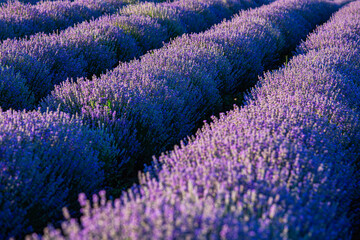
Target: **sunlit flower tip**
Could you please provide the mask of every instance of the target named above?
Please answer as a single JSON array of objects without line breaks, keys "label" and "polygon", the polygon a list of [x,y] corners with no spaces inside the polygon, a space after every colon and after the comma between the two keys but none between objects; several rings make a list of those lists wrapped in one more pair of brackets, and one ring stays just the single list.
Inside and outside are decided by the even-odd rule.
[{"label": "sunlit flower tip", "polygon": [[276,205],[274,204],[272,205],[271,206],[269,212],[269,217],[272,218],[275,216],[276,210]]},{"label": "sunlit flower tip", "polygon": [[78,200],[79,202],[82,207],[86,206],[87,202],[87,199],[85,193],[80,193],[78,197]]},{"label": "sunlit flower tip", "polygon": [[63,215],[65,219],[70,220],[71,217],[69,212],[67,208],[65,207],[62,208]]}]

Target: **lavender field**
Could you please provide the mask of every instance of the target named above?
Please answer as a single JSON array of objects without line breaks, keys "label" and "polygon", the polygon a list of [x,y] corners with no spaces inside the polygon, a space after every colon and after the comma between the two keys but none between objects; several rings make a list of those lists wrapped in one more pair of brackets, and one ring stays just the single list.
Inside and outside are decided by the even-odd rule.
[{"label": "lavender field", "polygon": [[0,239],[283,239],[360,239],[360,0],[72,0],[40,1],[0,0]]}]

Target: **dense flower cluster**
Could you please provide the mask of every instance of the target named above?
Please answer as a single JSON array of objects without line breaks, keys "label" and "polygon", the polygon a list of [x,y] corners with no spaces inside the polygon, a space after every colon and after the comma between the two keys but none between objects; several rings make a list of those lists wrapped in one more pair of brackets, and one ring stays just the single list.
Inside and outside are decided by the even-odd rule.
[{"label": "dense flower cluster", "polygon": [[140,185],[134,187],[113,202],[106,202],[105,192],[101,190],[100,197],[93,196],[93,208],[83,193],[78,200],[83,207],[81,223],[70,219],[62,224],[63,233],[50,227],[44,234],[43,239],[215,239],[350,239],[351,233],[348,212],[351,199],[356,192],[357,182],[353,164],[360,155],[360,127],[359,82],[360,46],[357,40],[360,34],[360,0],[343,7],[330,21],[313,33],[308,38],[298,49],[298,55],[279,70],[266,73],[247,97],[246,104],[222,115],[210,124],[206,124],[189,142],[161,156],[146,173],[140,176]]},{"label": "dense flower cluster", "polygon": [[[120,149],[125,149],[124,157],[131,159],[131,163],[141,167],[145,161],[167,149],[195,131],[200,122],[220,110],[223,103],[222,99],[228,92],[232,92],[240,87],[244,88],[255,82],[257,75],[261,74],[265,67],[270,65],[291,45],[296,48],[293,40],[287,42],[289,35],[297,39],[305,38],[308,33],[316,24],[312,16],[316,15],[319,23],[337,9],[337,5],[324,1],[312,0],[308,1],[288,0],[282,0],[258,8],[242,12],[232,19],[217,25],[207,31],[197,34],[185,35],[174,40],[160,49],[155,50],[143,55],[140,59],[119,65],[113,70],[92,80],[80,78],[77,82],[67,81],[56,87],[54,91],[40,104],[45,108],[55,109],[59,107],[62,111],[74,114],[80,114],[91,123],[102,122],[113,127],[114,133],[122,136],[121,141],[117,141]],[[137,145],[123,138],[123,132],[130,132],[135,134],[137,140],[141,145],[135,150],[127,147]],[[116,120],[130,122],[127,126],[111,124]],[[299,29],[298,25],[307,26],[307,31]],[[131,171],[131,167],[127,165],[127,171]],[[291,20],[292,25],[287,24]]]},{"label": "dense flower cluster", "polygon": [[101,189],[106,179],[105,172],[112,168],[117,167],[115,160],[119,152],[114,143],[114,137],[106,133],[104,129],[93,130],[84,124],[80,118],[70,116],[59,111],[42,113],[38,110],[29,112],[8,110],[4,112],[0,109],[0,235],[0,239],[6,239],[11,236],[19,236],[33,231],[42,229],[50,220],[55,221],[61,220],[61,207],[68,206],[74,210],[78,194],[84,191],[90,194]]},{"label": "dense flower cluster", "polygon": [[[97,19],[83,22],[59,32],[50,34],[40,33],[33,35],[25,39],[6,39],[0,45],[0,64],[10,67],[24,79],[28,88],[33,92],[37,103],[42,98],[49,94],[53,87],[68,78],[87,77],[98,75],[108,69],[115,67],[119,61],[126,61],[145,53],[149,49],[160,47],[164,41],[168,41],[172,37],[188,32],[208,28],[215,23],[222,21],[224,17],[228,18],[241,9],[259,6],[258,1],[234,0],[228,1],[216,0],[212,1],[204,0],[198,1],[195,5],[193,0],[182,0],[173,2],[156,3],[150,2],[129,5],[116,14],[103,16]],[[188,16],[192,17],[193,23],[186,22]],[[188,27],[199,23],[203,26]],[[6,104],[15,108],[11,103]]]}]

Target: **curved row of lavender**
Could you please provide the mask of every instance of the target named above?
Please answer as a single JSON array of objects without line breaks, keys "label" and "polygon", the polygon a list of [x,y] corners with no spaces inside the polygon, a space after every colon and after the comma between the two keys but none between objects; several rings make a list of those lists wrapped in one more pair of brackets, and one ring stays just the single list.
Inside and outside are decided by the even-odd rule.
[{"label": "curved row of lavender", "polygon": [[[2,3],[6,3],[10,1],[18,1],[24,3],[37,4],[39,2],[47,1],[45,2],[59,1],[57,0],[0,0],[0,4]],[[75,0],[69,0],[73,2]]]},{"label": "curved row of lavender", "polygon": [[[99,17],[104,14],[113,14],[122,7],[130,3],[134,3],[134,0],[80,0],[72,1],[68,0],[46,1],[41,1],[34,5],[23,3],[16,0],[2,4],[0,3],[0,40],[11,38],[28,36],[40,32],[50,33],[56,30],[61,30],[80,22]],[[166,0],[146,0],[153,2],[162,2]]]},{"label": "curved row of lavender", "polygon": [[[49,2],[54,1],[59,1],[57,0],[17,0],[20,2],[24,3],[37,4],[38,2],[45,1]],[[15,0],[0,0],[0,4],[2,3],[6,3],[10,1],[17,1]],[[75,0],[71,0],[69,1],[73,1]]]},{"label": "curved row of lavender", "polygon": [[[82,208],[81,225],[73,219],[62,223],[63,236],[58,230],[48,229],[42,239],[237,239],[350,239],[351,231],[348,213],[350,201],[358,184],[353,164],[359,158],[360,132],[359,78],[360,50],[360,0],[341,9],[330,21],[313,33],[299,49],[299,54],[281,69],[266,74],[251,92],[245,105],[228,112],[212,123],[204,126],[189,143],[161,156],[154,166],[153,171],[140,176],[141,183],[113,202],[106,202],[105,191],[100,192],[100,197],[93,196],[93,208],[83,194],[78,197]],[[65,209],[65,217],[70,216]],[[33,234],[34,239],[41,238]]]},{"label": "curved row of lavender", "polygon": [[124,8],[117,14],[104,16],[92,21],[86,21],[58,33],[48,34],[40,33],[33,35],[28,39],[10,39],[3,41],[0,45],[0,65],[4,68],[10,68],[14,74],[20,73],[20,78],[24,79],[27,88],[22,88],[22,83],[17,82],[3,91],[23,91],[19,96],[23,101],[12,101],[6,98],[7,94],[0,98],[2,108],[27,109],[35,104],[42,98],[49,94],[55,85],[69,78],[84,77],[90,77],[94,74],[98,74],[114,67],[121,61],[125,61],[144,54],[147,50],[160,47],[164,41],[168,41],[170,37],[174,37],[187,32],[201,31],[245,8],[258,6],[260,2],[267,2],[268,0],[262,1],[232,0],[228,1],[216,0],[212,1],[206,0],[197,1],[191,0],[180,0],[170,3],[143,3],[131,5]]},{"label": "curved row of lavender", "polygon": [[311,0],[304,1],[292,0],[282,0],[248,11],[242,12],[230,21],[224,22],[203,33],[183,36],[174,40],[162,48],[143,55],[141,59],[122,64],[113,70],[91,81],[87,79],[78,79],[76,83],[67,81],[60,85],[41,103],[42,109],[60,110],[68,113],[81,115],[90,124],[94,126],[100,122],[105,124],[114,135],[119,148],[123,151],[118,160],[120,165],[111,176],[118,176],[108,182],[108,186],[117,189],[127,180],[127,176],[136,175],[138,169],[142,169],[144,164],[151,160],[151,156],[156,155],[172,147],[182,139],[195,132],[202,120],[220,111],[223,106],[223,97],[239,88],[243,88],[255,82],[257,76],[287,49],[292,47],[309,33],[316,25],[329,18],[338,6],[327,1]]}]

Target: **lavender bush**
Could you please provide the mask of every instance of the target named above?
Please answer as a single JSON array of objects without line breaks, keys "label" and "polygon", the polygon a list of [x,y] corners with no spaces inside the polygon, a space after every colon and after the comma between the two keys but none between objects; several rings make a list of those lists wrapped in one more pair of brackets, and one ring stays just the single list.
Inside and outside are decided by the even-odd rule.
[{"label": "lavender bush", "polygon": [[106,133],[104,129],[91,130],[88,126],[85,126],[80,118],[70,116],[59,111],[41,113],[41,111],[22,112],[10,110],[4,111],[0,109],[0,212],[0,239],[6,239],[12,236],[20,237],[35,230],[39,231],[51,220],[55,222],[61,220],[61,208],[67,206],[74,211],[76,204],[77,195],[81,192],[91,193],[102,188],[107,177],[104,172],[108,171],[117,166],[115,159],[119,152],[114,143],[114,137]]},{"label": "lavender bush", "polygon": [[167,28],[168,33],[171,37],[175,37],[180,35],[186,32],[186,28],[181,21],[178,14],[177,9],[172,6],[172,4],[155,4],[151,2],[122,8],[119,12],[122,15],[134,15],[149,16],[154,19],[155,19]]},{"label": "lavender bush", "polygon": [[[308,38],[321,40],[324,33],[324,46],[319,42],[317,50],[310,50],[293,58],[287,65],[276,71],[266,73],[247,97],[245,105],[228,112],[204,127],[185,145],[180,146],[158,158],[145,174],[140,174],[140,184],[125,192],[121,198],[107,202],[104,191],[100,191],[100,198],[94,194],[92,206],[83,193],[79,197],[83,215],[79,223],[66,214],[68,220],[62,224],[62,232],[49,227],[42,236],[32,235],[32,239],[102,239],[304,239],[350,239],[352,231],[348,212],[352,198],[358,194],[358,174],[354,170],[355,161],[359,158],[360,136],[359,79],[353,75],[359,72],[360,50],[358,42],[353,40],[359,33],[358,19],[360,6],[360,0],[348,5],[335,14],[330,21]],[[340,41],[342,45],[327,45],[326,33],[320,29],[331,29],[332,33],[347,38]],[[355,19],[346,33],[336,25],[344,19]]]},{"label": "lavender bush", "polygon": [[[26,3],[35,4],[42,1],[43,0],[18,0],[18,2]],[[0,4],[9,2],[10,1],[12,0],[0,0]],[[48,2],[57,1],[59,0],[47,0]],[[13,0],[15,1],[17,0]],[[74,0],[70,0],[72,1]]]},{"label": "lavender bush", "polygon": [[[279,9],[283,11],[285,23],[294,12],[297,16],[299,12],[305,15],[317,14],[321,15],[336,10],[336,5],[315,0],[301,4],[297,1],[280,1],[252,10],[243,12],[231,20],[222,23],[203,33],[187,35],[176,39],[162,48],[143,55],[141,59],[122,64],[111,71],[92,80],[84,79],[77,79],[76,83],[72,81],[67,81],[56,87],[52,94],[42,101],[41,106],[56,110],[59,106],[62,111],[74,114],[79,113],[92,124],[100,121],[112,126],[114,133],[126,131],[134,133],[137,141],[141,144],[136,152],[131,151],[130,162],[134,166],[127,166],[127,171],[131,172],[142,167],[145,160],[164,151],[195,131],[202,120],[219,111],[223,104],[222,98],[227,94],[235,91],[238,86],[248,86],[255,81],[255,76],[262,73],[265,66],[272,62],[271,56],[277,58],[284,49],[288,47],[282,32],[299,33],[298,39],[307,36],[303,31],[299,31],[297,27],[285,29],[280,27],[283,23],[280,17],[275,18],[277,23],[273,23],[269,16],[266,20],[263,15],[279,14]],[[103,119],[109,119],[129,122],[126,128],[120,125],[114,126],[109,121]],[[127,149],[131,141],[123,138],[117,142],[121,149]],[[318,8],[315,4],[320,4],[323,8]],[[259,13],[260,17],[255,17],[255,13]],[[247,14],[253,16],[248,19]]]},{"label": "lavender bush", "polygon": [[119,10],[119,13],[123,15],[143,15],[151,17],[166,25],[169,32],[170,37],[174,37],[186,32],[200,32],[212,25],[219,22],[219,20],[225,19],[241,10],[270,2],[273,1],[237,1],[239,0],[223,1],[216,0],[214,1],[202,0],[198,1],[186,0],[180,0],[169,3],[160,4],[147,3],[140,5],[130,5]]},{"label": "lavender bush", "polygon": [[253,85],[257,78],[257,75],[261,74],[264,68],[271,68],[278,64],[281,57],[284,53],[287,53],[318,24],[324,22],[338,7],[334,4],[330,4],[326,1],[295,1],[277,1],[267,7],[259,8],[252,11],[242,11],[237,18],[233,18],[231,22],[225,23],[199,36],[207,41],[219,43],[224,46],[225,54],[231,62],[233,67],[232,77],[236,83],[229,88],[243,90]]},{"label": "lavender bush", "polygon": [[44,32],[48,33],[56,30],[60,30],[80,22],[93,18],[97,18],[106,13],[108,14],[115,13],[120,8],[128,4],[127,0],[120,1],[108,0],[104,1],[92,0],[81,0],[71,1],[67,0],[65,1],[42,1],[37,3],[36,5],[26,4],[19,1],[8,1],[0,6],[0,40],[11,38],[28,36],[38,32]]},{"label": "lavender bush", "polygon": [[[35,98],[28,88],[25,79],[21,78],[20,74],[15,74],[14,70],[7,67],[0,66],[0,95],[2,96],[0,100],[0,105],[5,109],[13,108],[14,109],[25,109],[30,108],[33,106]],[[14,83],[16,85],[14,88]]]},{"label": "lavender bush", "polygon": [[[27,39],[6,39],[0,45],[0,63],[11,67],[25,79],[28,87],[34,94],[37,102],[51,91],[55,85],[69,78],[86,77],[90,78],[94,74],[98,75],[108,69],[115,67],[119,61],[126,61],[142,54],[154,47],[160,47],[164,41],[178,34],[195,30],[187,28],[188,24],[181,22],[189,14],[193,14],[193,19],[206,20],[203,28],[208,27],[215,22],[220,22],[227,12],[226,18],[239,9],[259,5],[257,1],[244,1],[248,4],[242,4],[244,0],[234,0],[227,3],[220,0],[199,2],[200,7],[193,7],[192,0],[182,0],[182,5],[167,2],[162,4],[144,3],[130,6],[121,10],[119,14],[103,16],[95,20],[83,22],[58,33],[49,34],[39,33],[31,36]],[[215,18],[208,18],[211,12]],[[221,10],[225,11],[223,14],[217,14]],[[28,72],[31,64],[33,71]]]}]

